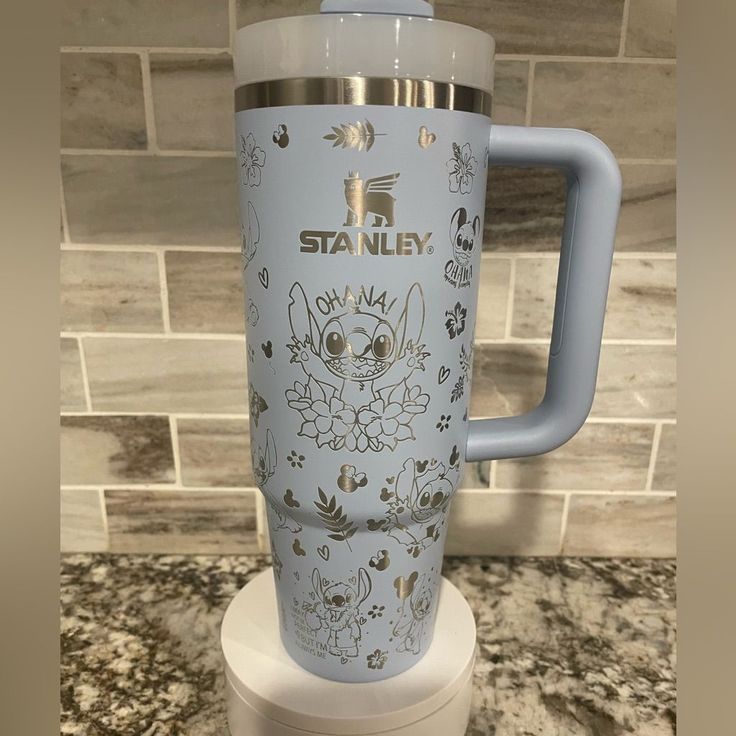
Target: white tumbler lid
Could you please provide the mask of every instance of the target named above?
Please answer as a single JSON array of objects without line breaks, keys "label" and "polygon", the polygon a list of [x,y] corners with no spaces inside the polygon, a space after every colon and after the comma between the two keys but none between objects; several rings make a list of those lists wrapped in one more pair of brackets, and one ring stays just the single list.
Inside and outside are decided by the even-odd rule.
[{"label": "white tumbler lid", "polygon": [[491,35],[469,26],[435,19],[431,5],[423,0],[324,0],[321,14],[272,19],[255,23],[237,31],[234,44],[234,61],[236,86],[285,79],[339,77],[369,77],[426,80],[448,83],[493,92],[493,59],[495,43]]}]

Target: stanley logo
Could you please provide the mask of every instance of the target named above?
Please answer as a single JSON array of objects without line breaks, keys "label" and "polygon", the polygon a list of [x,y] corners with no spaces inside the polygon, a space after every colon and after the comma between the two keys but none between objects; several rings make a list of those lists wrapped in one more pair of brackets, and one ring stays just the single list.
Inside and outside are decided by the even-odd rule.
[{"label": "stanley logo", "polygon": [[[309,254],[390,255],[420,255],[433,252],[433,248],[429,243],[432,233],[425,234],[401,232],[390,233],[382,229],[395,227],[396,198],[391,193],[400,176],[399,172],[363,180],[358,172],[351,171],[344,181],[344,194],[347,210],[344,225],[352,231],[324,230],[303,230],[300,234],[300,252]],[[357,229],[365,227],[369,216],[373,220],[368,226],[370,230]]]}]

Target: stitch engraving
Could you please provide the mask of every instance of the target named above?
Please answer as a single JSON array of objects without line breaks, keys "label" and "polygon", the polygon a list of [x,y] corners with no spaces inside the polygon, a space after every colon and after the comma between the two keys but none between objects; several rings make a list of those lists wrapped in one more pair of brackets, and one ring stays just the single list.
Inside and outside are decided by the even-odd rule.
[{"label": "stitch engraving", "polygon": [[372,287],[361,287],[356,296],[347,286],[342,297],[334,291],[318,297],[313,310],[301,285],[295,282],[290,291],[289,316],[293,340],[287,345],[292,354],[291,363],[298,363],[308,378],[306,383],[296,382],[286,393],[287,404],[299,413],[303,420],[298,435],[315,439],[318,447],[328,446],[334,450],[345,449],[361,452],[394,449],[399,442],[414,438],[411,424],[415,416],[426,411],[430,396],[419,386],[408,381],[416,371],[425,371],[424,361],[430,355],[421,342],[425,312],[423,293],[417,282],[410,287],[398,318],[392,318],[391,313],[398,301]]}]

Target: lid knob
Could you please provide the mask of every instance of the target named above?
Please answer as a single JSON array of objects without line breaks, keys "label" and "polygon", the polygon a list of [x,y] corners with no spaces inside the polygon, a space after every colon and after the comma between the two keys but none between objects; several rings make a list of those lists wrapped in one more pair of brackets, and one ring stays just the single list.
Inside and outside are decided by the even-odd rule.
[{"label": "lid knob", "polygon": [[425,0],[322,0],[320,10],[322,14],[336,13],[354,13],[377,14],[400,15],[420,17],[434,17],[433,6]]}]

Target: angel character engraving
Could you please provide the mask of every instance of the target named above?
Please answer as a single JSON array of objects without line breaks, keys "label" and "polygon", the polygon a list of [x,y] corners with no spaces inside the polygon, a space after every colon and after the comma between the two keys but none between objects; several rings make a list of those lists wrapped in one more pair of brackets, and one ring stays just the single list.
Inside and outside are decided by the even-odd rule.
[{"label": "angel character engraving", "polygon": [[347,205],[346,226],[363,226],[367,215],[372,213],[374,217],[373,227],[384,226],[393,227],[395,223],[394,209],[396,200],[390,193],[400,176],[399,172],[391,174],[372,178],[365,181],[360,178],[359,172],[350,171],[348,178],[344,180],[345,190],[345,197]]},{"label": "angel character engraving", "polygon": [[380,497],[387,505],[384,518],[379,520],[369,519],[367,523],[369,530],[384,532],[404,546],[409,554],[415,558],[439,539],[446,520],[446,514],[455,485],[447,476],[448,472],[444,463],[428,460],[416,461],[410,457],[405,463],[396,477],[394,490],[383,489]]},{"label": "angel character engraving", "polygon": [[424,361],[429,354],[421,342],[425,311],[422,289],[418,282],[411,285],[398,317],[391,317],[391,310],[398,300],[386,304],[386,292],[377,297],[374,290],[361,289],[357,297],[347,288],[342,298],[333,293],[326,313],[321,309],[323,317],[313,310],[301,285],[295,283],[290,291],[289,318],[292,330],[291,362],[299,364],[308,378],[307,385],[297,382],[286,394],[288,405],[300,413],[304,419],[299,435],[315,438],[319,447],[329,443],[333,449],[379,450],[387,446],[394,450],[397,442],[415,437],[409,425],[415,415],[425,411],[430,397],[417,385],[410,385],[409,380],[416,371],[424,371]]}]

